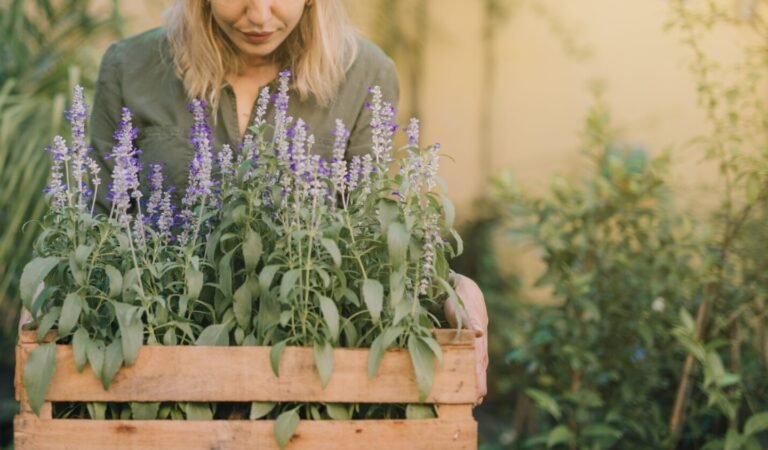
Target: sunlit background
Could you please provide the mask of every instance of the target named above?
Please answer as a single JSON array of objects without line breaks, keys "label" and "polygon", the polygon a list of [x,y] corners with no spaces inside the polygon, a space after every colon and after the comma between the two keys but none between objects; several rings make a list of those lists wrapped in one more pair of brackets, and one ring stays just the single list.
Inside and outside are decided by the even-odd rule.
[{"label": "sunlit background", "polygon": [[[766,449],[768,398],[768,331],[765,325],[768,189],[768,13],[768,1],[752,0],[346,0],[353,23],[395,59],[401,84],[400,123],[415,115],[421,119],[424,140],[442,143],[441,174],[446,178],[468,250],[455,267],[477,279],[486,294],[491,314],[490,393],[477,412],[483,448],[646,449]],[[31,236],[20,227],[40,215],[48,161],[43,149],[60,125],[68,87],[76,80],[86,85],[90,96],[100,55],[112,40],[163,25],[163,10],[171,1],[0,0],[0,363],[0,448],[11,446],[13,402],[12,372],[18,299],[15,291],[21,267],[30,258]],[[683,390],[682,414],[674,409]],[[701,314],[701,326],[690,321]]]}]

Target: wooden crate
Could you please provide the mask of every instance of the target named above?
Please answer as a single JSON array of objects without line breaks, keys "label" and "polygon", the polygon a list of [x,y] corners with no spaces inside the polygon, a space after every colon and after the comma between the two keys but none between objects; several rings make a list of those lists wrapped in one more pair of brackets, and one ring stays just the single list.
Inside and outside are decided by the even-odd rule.
[{"label": "wooden crate", "polygon": [[[367,349],[335,349],[335,371],[324,390],[315,369],[312,349],[298,347],[286,347],[281,361],[279,379],[270,368],[269,347],[249,347],[143,346],[133,367],[122,368],[107,392],[88,366],[81,374],[76,371],[71,346],[58,345],[57,366],[40,418],[31,411],[25,397],[22,380],[23,366],[30,353],[37,345],[34,332],[23,331],[16,350],[16,395],[22,407],[14,422],[15,450],[50,449],[105,450],[109,449],[222,450],[278,449],[273,433],[275,421],[223,420],[201,421],[52,419],[50,402],[161,402],[165,401],[242,402],[418,403],[418,391],[408,351],[401,349],[386,351],[376,378],[367,379]],[[462,331],[457,339],[455,331],[439,330],[436,336],[443,349],[443,364],[437,368],[432,391],[425,403],[437,404],[438,418],[423,420],[399,420],[301,421],[289,445],[288,450],[331,449],[345,450],[440,449],[475,449],[477,445],[477,424],[472,415],[472,404],[475,398],[474,341],[472,332]]]}]

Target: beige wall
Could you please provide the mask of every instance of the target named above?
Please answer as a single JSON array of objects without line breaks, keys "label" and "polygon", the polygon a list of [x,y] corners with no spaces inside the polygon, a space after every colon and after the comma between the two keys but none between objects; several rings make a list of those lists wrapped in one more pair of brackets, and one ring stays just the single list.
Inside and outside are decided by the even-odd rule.
[{"label": "beige wall", "polygon": [[[679,36],[662,30],[668,18],[668,1],[658,0],[531,0],[545,7],[590,50],[591,57],[581,61],[568,57],[563,49],[562,40],[552,31],[554,22],[535,12],[530,6],[521,8],[500,31],[496,53],[499,64],[491,135],[493,168],[513,168],[521,181],[535,189],[543,187],[552,173],[572,173],[584,165],[579,156],[579,134],[584,116],[593,100],[587,85],[593,80],[601,79],[607,88],[606,99],[612,110],[614,119],[628,142],[656,151],[672,146],[676,148],[678,182],[682,187],[708,181],[713,171],[698,164],[699,154],[679,147],[693,137],[704,132],[706,126],[702,113],[697,109],[695,87],[687,69],[690,53],[681,45]],[[461,221],[471,216],[472,200],[484,191],[477,152],[480,106],[477,89],[482,76],[480,39],[483,2],[475,0],[428,0],[431,21],[428,35],[423,97],[423,133],[427,141],[440,141],[445,153],[454,159],[443,159],[441,172],[448,179]],[[130,31],[139,31],[161,23],[160,12],[167,1],[124,2]],[[369,32],[377,20],[373,7],[379,4],[378,0],[348,0],[350,14],[361,29]],[[733,35],[720,35],[711,45],[720,59],[729,60],[735,55],[736,42]]]}]

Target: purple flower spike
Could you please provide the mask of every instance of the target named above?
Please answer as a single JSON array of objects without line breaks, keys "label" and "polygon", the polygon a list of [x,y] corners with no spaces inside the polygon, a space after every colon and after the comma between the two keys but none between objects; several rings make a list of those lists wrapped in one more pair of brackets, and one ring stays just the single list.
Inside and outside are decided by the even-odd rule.
[{"label": "purple flower spike", "polygon": [[[88,150],[85,137],[86,131],[86,122],[88,118],[88,110],[84,100],[83,88],[77,84],[73,91],[73,102],[70,108],[67,112],[67,118],[70,122],[72,139],[71,162],[73,183],[80,193],[86,189],[84,185],[88,166],[87,156]],[[84,208],[84,199],[82,195],[77,195],[77,207]]]},{"label": "purple flower spike", "polygon": [[194,232],[200,228],[193,211],[196,206],[209,196],[213,194],[214,182],[212,175],[213,168],[212,133],[207,121],[206,106],[205,102],[195,99],[190,104],[189,109],[193,116],[193,124],[190,139],[196,151],[195,156],[189,164],[188,186],[182,202],[184,208],[181,213],[181,218],[184,228],[180,239],[183,245],[195,240]]},{"label": "purple flower spike", "polygon": [[131,205],[131,197],[140,198],[139,183],[139,168],[136,151],[132,142],[138,131],[132,127],[132,117],[130,112],[127,108],[123,108],[121,121],[119,122],[120,128],[115,134],[117,142],[109,156],[115,160],[115,166],[113,170],[111,192],[115,216],[121,225],[127,226],[131,223],[128,211]]},{"label": "purple flower spike", "polygon": [[69,150],[63,137],[57,135],[53,141],[53,145],[47,149],[51,153],[54,162],[51,169],[51,180],[45,191],[52,194],[52,209],[59,210],[66,206],[68,198],[67,187],[66,183],[64,179],[63,169],[69,158]]},{"label": "purple flower spike", "polygon": [[407,135],[408,139],[409,145],[413,147],[419,147],[419,120],[415,118],[411,118],[408,126],[405,131]]}]

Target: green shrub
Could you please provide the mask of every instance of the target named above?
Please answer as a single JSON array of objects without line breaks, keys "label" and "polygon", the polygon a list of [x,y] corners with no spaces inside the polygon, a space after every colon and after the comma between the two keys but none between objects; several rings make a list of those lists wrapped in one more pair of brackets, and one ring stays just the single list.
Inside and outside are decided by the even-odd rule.
[{"label": "green shrub", "polygon": [[[89,54],[82,44],[115,35],[121,26],[115,3],[105,11],[95,12],[91,0],[39,0],[34,2],[19,0],[0,0],[0,116],[0,334],[13,332],[19,305],[18,282],[22,266],[30,259],[34,234],[24,232],[24,223],[41,218],[46,206],[43,191],[48,175],[49,157],[43,150],[49,143],[50,136],[62,133],[65,127],[63,121],[65,100],[75,81],[92,88],[96,73],[96,55]],[[85,69],[82,73],[76,67]]]}]

